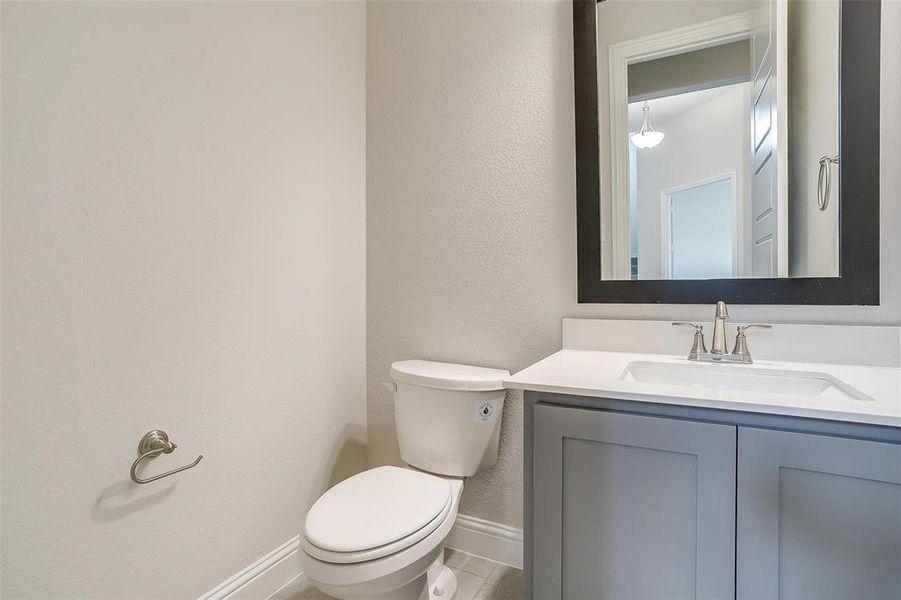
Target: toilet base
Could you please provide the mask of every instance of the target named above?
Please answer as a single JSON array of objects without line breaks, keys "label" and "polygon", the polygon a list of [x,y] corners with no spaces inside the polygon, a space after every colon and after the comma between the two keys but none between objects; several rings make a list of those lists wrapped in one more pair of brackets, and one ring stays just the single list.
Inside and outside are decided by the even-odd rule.
[{"label": "toilet base", "polygon": [[457,578],[451,569],[444,565],[444,552],[442,548],[434,559],[429,565],[427,570],[417,577],[400,587],[387,590],[383,588],[377,593],[372,594],[358,588],[352,589],[331,586],[313,581],[314,585],[326,593],[336,598],[351,600],[455,600],[457,593]]},{"label": "toilet base", "polygon": [[455,574],[439,559],[429,568],[428,572],[400,589],[392,590],[389,594],[363,598],[359,600],[455,600],[457,596],[457,579]]},{"label": "toilet base", "polygon": [[455,600],[457,593],[457,579],[455,574],[446,566],[442,564],[438,575],[433,582],[429,582],[429,600]]}]

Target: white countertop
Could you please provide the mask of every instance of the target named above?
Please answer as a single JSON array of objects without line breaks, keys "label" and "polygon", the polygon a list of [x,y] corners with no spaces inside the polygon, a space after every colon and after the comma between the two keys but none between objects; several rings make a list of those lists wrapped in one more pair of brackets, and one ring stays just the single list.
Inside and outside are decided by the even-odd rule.
[{"label": "white countertop", "polygon": [[728,365],[729,369],[774,369],[824,373],[848,384],[872,399],[864,400],[837,395],[833,396],[801,397],[778,393],[743,391],[710,387],[674,385],[628,381],[620,379],[630,363],[638,361],[689,365],[693,368],[712,367],[722,369],[720,365],[689,362],[686,358],[671,355],[564,349],[505,379],[506,388],[635,401],[811,418],[897,427],[901,427],[901,368],[760,360],[751,365]]}]

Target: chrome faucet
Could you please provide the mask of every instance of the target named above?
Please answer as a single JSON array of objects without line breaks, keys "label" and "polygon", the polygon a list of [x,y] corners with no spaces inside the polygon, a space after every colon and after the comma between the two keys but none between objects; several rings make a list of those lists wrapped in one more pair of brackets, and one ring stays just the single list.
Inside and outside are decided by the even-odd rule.
[{"label": "chrome faucet", "polygon": [[695,331],[693,338],[693,343],[690,351],[688,357],[689,360],[699,360],[699,356],[708,354],[705,342],[702,325],[686,322],[673,322],[672,326],[686,326],[693,327]]},{"label": "chrome faucet", "polygon": [[692,346],[687,358],[692,361],[707,362],[718,362],[751,364],[753,361],[747,345],[747,338],[744,331],[753,328],[771,329],[772,325],[756,324],[750,324],[737,327],[735,342],[731,354],[726,351],[726,323],[729,316],[725,302],[719,301],[716,306],[712,347],[708,353],[705,342],[702,325],[685,322],[673,322],[672,326],[689,326],[695,329]]},{"label": "chrome faucet", "polygon": [[723,355],[727,353],[726,346],[726,333],[725,328],[726,322],[729,316],[726,304],[722,301],[717,301],[714,323],[713,340],[710,353],[716,355]]}]

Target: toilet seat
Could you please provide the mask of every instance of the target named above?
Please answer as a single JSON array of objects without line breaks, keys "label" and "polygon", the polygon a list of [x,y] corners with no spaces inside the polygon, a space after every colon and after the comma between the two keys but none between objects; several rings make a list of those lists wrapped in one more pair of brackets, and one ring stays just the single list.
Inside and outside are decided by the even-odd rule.
[{"label": "toilet seat", "polygon": [[402,551],[427,537],[447,520],[454,501],[451,484],[448,480],[418,471],[390,466],[386,466],[365,471],[338,484],[321,497],[308,512],[300,542],[307,555],[325,562],[341,564],[356,563],[377,559]]},{"label": "toilet seat", "polygon": [[355,563],[338,563],[319,559],[311,554],[310,550],[316,551],[302,533],[300,537],[300,559],[303,572],[318,589],[335,598],[381,597],[396,600],[400,597],[398,590],[424,574],[436,560],[441,560],[445,541],[456,520],[459,503],[464,484],[463,479],[447,478],[451,487],[452,501],[449,511],[437,528],[422,539],[405,548],[379,558]]}]

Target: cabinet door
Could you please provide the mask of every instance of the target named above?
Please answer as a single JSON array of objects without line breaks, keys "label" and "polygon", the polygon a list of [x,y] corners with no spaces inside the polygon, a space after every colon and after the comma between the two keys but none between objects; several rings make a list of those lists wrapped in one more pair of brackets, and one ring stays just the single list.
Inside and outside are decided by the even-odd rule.
[{"label": "cabinet door", "polygon": [[731,426],[537,404],[534,409],[533,550],[533,598],[543,600],[714,598],[718,600],[734,597],[734,533],[736,428]]},{"label": "cabinet door", "polygon": [[744,600],[759,599],[901,599],[901,445],[741,427],[739,435],[737,581],[737,597]]}]

